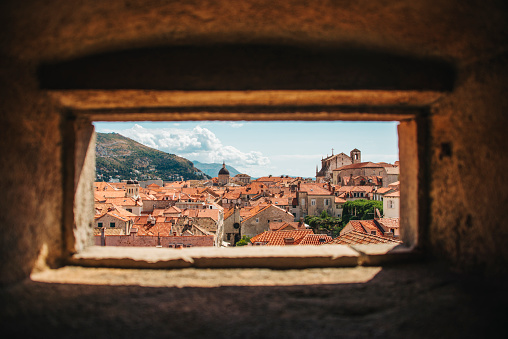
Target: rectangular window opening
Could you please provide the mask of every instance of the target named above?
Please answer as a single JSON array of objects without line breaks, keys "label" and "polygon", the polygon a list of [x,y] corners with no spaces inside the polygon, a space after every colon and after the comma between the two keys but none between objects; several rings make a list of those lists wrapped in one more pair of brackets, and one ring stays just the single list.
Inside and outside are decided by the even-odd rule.
[{"label": "rectangular window opening", "polygon": [[[105,247],[212,248],[264,245],[257,251],[263,251],[271,246],[300,245],[332,245],[401,244],[400,185],[400,165],[396,122],[302,121],[220,121],[112,122],[98,121],[94,123],[96,131],[96,174],[93,187],[95,219],[114,216],[119,224],[114,233],[100,232],[101,223],[94,222],[93,245]],[[115,222],[110,222],[110,228],[115,227]]]}]

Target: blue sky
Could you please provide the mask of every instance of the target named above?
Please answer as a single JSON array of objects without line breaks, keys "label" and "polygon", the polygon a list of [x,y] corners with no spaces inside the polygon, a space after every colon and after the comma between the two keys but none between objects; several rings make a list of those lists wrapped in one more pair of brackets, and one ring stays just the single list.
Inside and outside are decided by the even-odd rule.
[{"label": "blue sky", "polygon": [[357,148],[362,151],[362,161],[383,162],[392,163],[398,159],[397,122],[344,122],[340,121],[302,122],[286,121],[282,122],[222,121],[200,121],[198,122],[94,122],[97,132],[117,132],[148,146],[192,160],[209,163],[213,162],[230,164],[238,170],[255,177],[268,175],[315,176],[316,165],[320,165],[321,158],[331,154],[333,148],[334,154],[343,152],[349,155],[350,150]]}]

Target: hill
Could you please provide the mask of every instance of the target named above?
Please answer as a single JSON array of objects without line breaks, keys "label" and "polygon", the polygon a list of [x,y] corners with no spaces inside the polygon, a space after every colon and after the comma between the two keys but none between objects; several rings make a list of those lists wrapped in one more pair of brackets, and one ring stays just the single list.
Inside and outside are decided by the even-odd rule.
[{"label": "hill", "polygon": [[[216,163],[202,163],[198,161],[193,161],[194,166],[206,174],[211,177],[217,177],[219,170],[222,168],[222,164]],[[234,177],[236,175],[241,173],[233,167],[226,164],[226,167],[230,174],[230,177]]]},{"label": "hill", "polygon": [[155,179],[161,179],[167,181],[178,180],[200,179],[208,178],[205,173],[193,166],[193,163],[186,159],[173,154],[169,154],[149,147],[116,133],[97,133],[96,150],[96,174],[97,180],[109,181],[110,177],[121,180],[132,179],[142,180]]}]

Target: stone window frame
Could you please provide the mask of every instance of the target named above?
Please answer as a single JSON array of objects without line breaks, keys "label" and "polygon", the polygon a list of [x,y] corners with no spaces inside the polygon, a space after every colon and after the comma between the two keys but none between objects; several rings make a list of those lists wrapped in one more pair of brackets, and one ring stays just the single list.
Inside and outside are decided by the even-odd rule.
[{"label": "stone window frame", "polygon": [[[397,91],[377,91],[375,97],[387,96],[377,103],[371,99],[373,91],[259,91],[255,93],[238,91],[220,91],[205,93],[205,99],[197,97],[204,93],[180,92],[154,92],[151,96],[160,96],[156,107],[142,107],[125,105],[127,98],[144,99],[146,91],[117,91],[105,93],[91,90],[66,91],[48,91],[64,107],[64,157],[66,169],[63,210],[64,216],[64,235],[65,251],[62,259],[69,264],[85,266],[166,268],[185,267],[262,267],[285,268],[351,266],[362,264],[376,264],[421,256],[425,249],[426,225],[428,198],[428,189],[425,179],[429,170],[425,167],[428,147],[427,134],[430,105],[441,96],[440,92]],[[151,120],[172,121],[205,120],[256,120],[260,121],[281,120],[399,121],[399,158],[401,162],[401,237],[405,246],[364,246],[323,245],[315,247],[296,246],[266,250],[261,253],[253,253],[251,249],[245,248],[229,253],[220,248],[208,249],[206,254],[202,248],[191,248],[175,252],[170,249],[158,249],[120,248],[104,248],[92,246],[93,190],[95,155],[95,136],[92,121],[147,121]],[[314,103],[310,107],[301,105],[301,99]],[[335,100],[338,104],[330,105]]]}]

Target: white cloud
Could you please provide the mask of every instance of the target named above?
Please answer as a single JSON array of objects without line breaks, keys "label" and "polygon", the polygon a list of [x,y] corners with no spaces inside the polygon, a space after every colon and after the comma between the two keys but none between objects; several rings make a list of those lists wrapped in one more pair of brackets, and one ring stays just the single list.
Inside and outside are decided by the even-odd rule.
[{"label": "white cloud", "polygon": [[230,125],[232,128],[239,128],[243,126],[244,125],[243,123],[231,122]]},{"label": "white cloud", "polygon": [[270,163],[270,160],[260,152],[256,151],[244,152],[232,146],[227,145],[223,145],[213,132],[206,128],[198,126],[192,129],[167,128],[147,129],[137,124],[129,129],[118,131],[121,134],[148,146],[170,153],[185,157],[185,158],[210,163],[219,163],[224,161],[238,169],[248,170],[250,168],[257,166],[265,166]]}]

